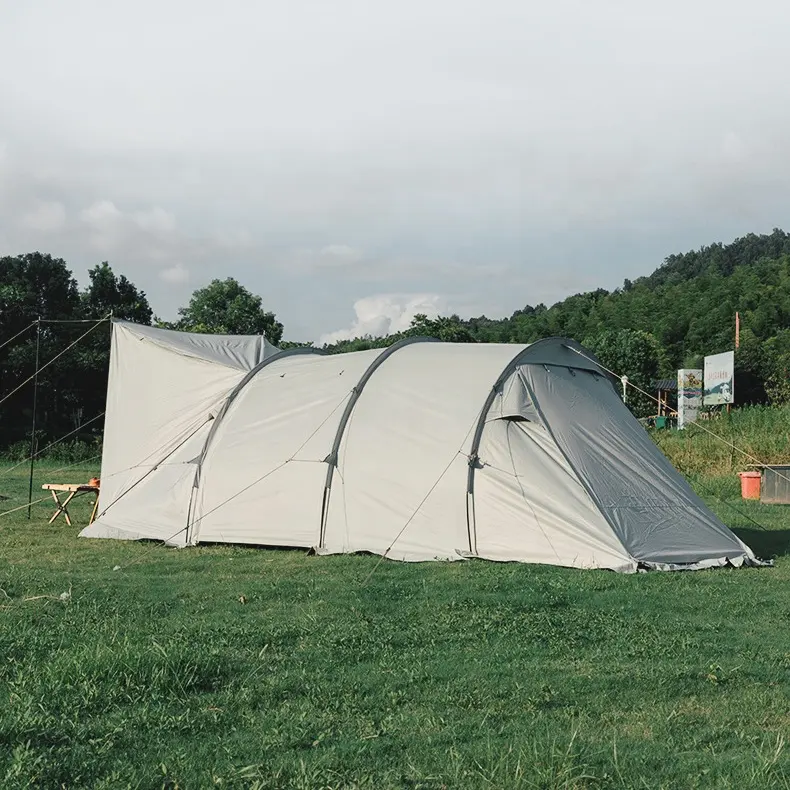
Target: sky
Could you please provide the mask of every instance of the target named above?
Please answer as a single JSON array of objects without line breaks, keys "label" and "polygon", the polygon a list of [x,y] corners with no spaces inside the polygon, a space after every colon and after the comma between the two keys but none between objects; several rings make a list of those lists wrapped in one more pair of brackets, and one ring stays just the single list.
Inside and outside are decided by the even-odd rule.
[{"label": "sky", "polygon": [[194,290],[215,278],[236,277],[284,321],[286,339],[322,341],[405,329],[414,313],[504,316],[528,304],[553,303],[572,293],[619,284],[654,270],[668,254],[779,227],[790,229],[790,48],[790,4],[765,0],[667,0],[659,4],[609,0],[400,0],[396,3],[349,0],[240,1],[0,0],[0,255],[40,250],[65,259],[83,284],[89,267],[105,260],[145,290],[157,316],[172,319]]}]

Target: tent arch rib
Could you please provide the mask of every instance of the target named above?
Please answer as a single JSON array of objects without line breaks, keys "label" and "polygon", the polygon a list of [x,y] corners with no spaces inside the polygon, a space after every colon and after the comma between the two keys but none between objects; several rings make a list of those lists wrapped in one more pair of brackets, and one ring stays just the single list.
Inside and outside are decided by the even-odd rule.
[{"label": "tent arch rib", "polygon": [[[515,355],[502,371],[492,386],[481,410],[474,432],[468,456],[467,489],[466,493],[467,501],[466,505],[469,548],[470,554],[477,555],[477,544],[474,493],[475,470],[479,465],[479,451],[486,422],[486,418],[497,395],[499,389],[515,371],[522,364],[531,356],[535,356],[543,349],[554,346],[558,346],[576,352],[576,343],[565,338],[551,337],[536,341],[520,351]],[[543,420],[543,416],[536,403],[534,405]],[[557,362],[551,362],[564,367],[573,367]],[[594,365],[596,360],[589,359]]]},{"label": "tent arch rib", "polygon": [[338,454],[345,430],[363,390],[370,379],[386,360],[399,351],[408,346],[418,343],[440,342],[435,338],[419,336],[406,338],[395,343],[384,350],[368,367],[362,375],[352,391],[338,425],[330,452],[326,459],[327,469],[324,491],[322,501],[319,537],[319,548],[324,548],[329,502],[334,473],[337,464]]},{"label": "tent arch rib", "polygon": [[209,450],[219,430],[233,403],[241,393],[262,370],[270,365],[289,357],[300,355],[309,355],[324,356],[328,354],[324,350],[311,347],[299,347],[282,350],[260,362],[248,372],[229,394],[213,422],[196,463],[197,466],[188,509],[186,542],[189,543],[192,537],[192,532],[195,496],[202,482],[202,470]]}]

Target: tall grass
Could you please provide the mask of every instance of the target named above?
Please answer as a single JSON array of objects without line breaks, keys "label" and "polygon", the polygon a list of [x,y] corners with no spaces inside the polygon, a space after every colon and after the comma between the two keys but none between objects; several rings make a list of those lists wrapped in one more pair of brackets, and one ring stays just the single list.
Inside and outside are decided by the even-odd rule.
[{"label": "tall grass", "polygon": [[689,425],[685,430],[653,430],[652,435],[657,444],[679,470],[692,477],[719,478],[747,469],[755,457],[763,464],[790,464],[790,406],[778,407],[755,406],[737,409],[729,414],[723,412],[716,418]]}]

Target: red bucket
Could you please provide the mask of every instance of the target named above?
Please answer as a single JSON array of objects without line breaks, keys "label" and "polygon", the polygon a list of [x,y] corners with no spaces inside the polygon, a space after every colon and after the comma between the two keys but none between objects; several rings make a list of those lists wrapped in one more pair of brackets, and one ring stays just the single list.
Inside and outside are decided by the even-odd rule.
[{"label": "red bucket", "polygon": [[761,487],[761,472],[757,471],[738,472],[741,482],[741,493],[743,499],[760,499]]}]

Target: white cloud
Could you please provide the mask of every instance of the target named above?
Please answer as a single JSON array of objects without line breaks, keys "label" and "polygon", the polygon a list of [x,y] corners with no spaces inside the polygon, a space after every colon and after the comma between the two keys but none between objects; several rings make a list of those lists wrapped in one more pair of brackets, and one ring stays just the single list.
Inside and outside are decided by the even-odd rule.
[{"label": "white cloud", "polygon": [[111,200],[101,200],[95,202],[81,212],[79,216],[88,229],[88,241],[93,250],[107,256],[122,244],[124,235],[124,216]]},{"label": "white cloud", "polygon": [[106,232],[110,229],[116,229],[122,226],[127,229],[132,226],[151,234],[173,234],[176,230],[176,221],[174,215],[158,206],[154,206],[148,209],[129,212],[127,213],[119,209],[113,201],[106,199],[102,199],[95,202],[80,212],[80,218],[87,225],[99,231]]},{"label": "white cloud", "polygon": [[90,226],[103,229],[110,225],[117,223],[122,218],[122,214],[112,201],[108,200],[100,200],[95,202],[87,208],[82,211],[80,215],[82,220]]},{"label": "white cloud", "polygon": [[36,200],[33,208],[20,219],[23,227],[29,230],[45,233],[55,232],[63,228],[66,223],[66,210],[63,204],[57,201],[50,201]]},{"label": "white cloud", "polygon": [[357,263],[362,259],[363,255],[362,251],[344,244],[331,244],[322,248],[319,254],[320,261],[329,265],[344,265]]},{"label": "white cloud", "polygon": [[[317,273],[341,274],[355,277],[363,272],[367,275],[378,268],[376,259],[365,254],[364,250],[344,244],[329,244],[322,247],[290,246],[277,252],[273,260],[279,268],[287,272],[296,272],[302,275],[313,275]],[[359,266],[364,262],[365,266]]]},{"label": "white cloud", "polygon": [[171,284],[181,284],[187,282],[190,278],[189,270],[180,263],[176,264],[176,265],[163,270],[159,274],[160,279]]},{"label": "white cloud", "polygon": [[381,337],[408,329],[415,315],[420,314],[436,317],[446,310],[446,306],[442,297],[434,294],[381,294],[361,298],[354,303],[355,320],[349,329],[341,329],[321,336],[319,344],[329,344],[342,340],[366,336]]},{"label": "white cloud", "polygon": [[176,224],[175,217],[170,213],[155,205],[153,208],[145,211],[135,212],[133,215],[134,222],[143,230],[155,233],[157,232],[170,233],[175,232]]},{"label": "white cloud", "polygon": [[[163,283],[186,276],[199,285],[215,276],[233,276],[259,294],[295,336],[312,337],[344,324],[347,307],[361,294],[445,294],[459,311],[458,292],[502,313],[592,286],[611,287],[652,270],[669,253],[785,224],[790,213],[790,53],[785,42],[790,6],[777,0],[752,0],[746,13],[738,0],[667,0],[656,13],[622,2],[495,0],[453,3],[448,0],[402,0],[370,11],[359,1],[230,4],[220,19],[209,0],[139,0],[135,5],[82,0],[76,12],[69,3],[28,2],[3,17],[0,62],[24,64],[35,50],[35,68],[4,68],[15,79],[0,79],[0,254],[38,248],[45,243],[77,269],[104,259],[146,289],[158,314],[173,313],[184,293]],[[36,201],[64,206],[63,226],[56,209],[35,214]],[[362,329],[391,319],[384,314],[356,320]],[[172,58],[173,39],[179,40],[179,58]]]},{"label": "white cloud", "polygon": [[747,153],[745,145],[739,135],[732,131],[728,131],[722,136],[721,147],[721,154],[724,159],[736,162],[740,161],[746,157]]},{"label": "white cloud", "polygon": [[211,240],[215,246],[229,250],[248,250],[256,247],[256,242],[254,237],[247,229],[229,229],[225,228],[212,233]]}]

